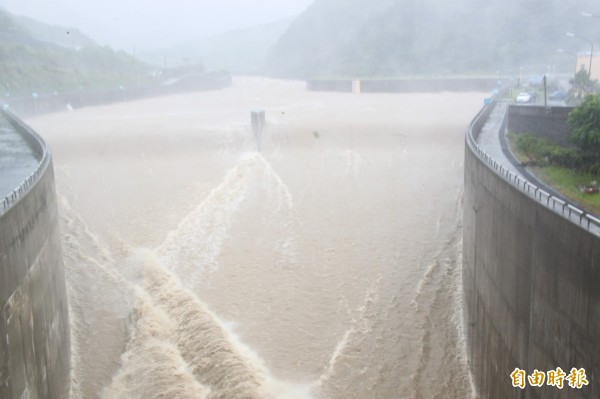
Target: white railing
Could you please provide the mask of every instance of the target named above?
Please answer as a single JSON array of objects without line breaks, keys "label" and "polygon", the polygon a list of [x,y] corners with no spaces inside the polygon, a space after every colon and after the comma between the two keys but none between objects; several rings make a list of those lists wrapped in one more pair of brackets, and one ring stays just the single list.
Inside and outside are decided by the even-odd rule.
[{"label": "white railing", "polygon": [[49,163],[50,157],[49,149],[43,139],[32,129],[13,114],[5,110],[0,110],[2,116],[6,118],[14,129],[17,134],[21,134],[26,140],[34,146],[40,160],[35,170],[28,176],[10,193],[1,200],[0,215],[9,210],[19,199],[23,197],[38,180],[45,171]]},{"label": "white railing", "polygon": [[538,202],[551,209],[571,221],[592,232],[597,235],[600,235],[600,219],[597,217],[543,190],[536,185],[514,173],[480,148],[475,139],[474,134],[478,136],[479,130],[475,131],[473,129],[480,129],[489,116],[491,110],[495,106],[496,100],[495,98],[491,104],[484,106],[470,123],[467,130],[466,139],[469,146],[480,159],[490,167],[490,168],[505,180]]}]

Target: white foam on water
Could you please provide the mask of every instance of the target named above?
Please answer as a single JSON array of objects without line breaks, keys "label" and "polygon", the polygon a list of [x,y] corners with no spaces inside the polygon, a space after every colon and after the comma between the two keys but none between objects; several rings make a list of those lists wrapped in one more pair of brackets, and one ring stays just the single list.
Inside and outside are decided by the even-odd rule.
[{"label": "white foam on water", "polygon": [[[106,329],[115,328],[125,330],[124,323],[132,308],[132,288],[111,266],[114,262],[107,247],[98,236],[93,234],[80,216],[63,196],[59,195],[58,202],[60,210],[62,245],[63,250],[71,329],[71,398],[76,399],[89,397],[90,393],[97,394],[102,380],[110,378],[113,359],[118,357],[119,336],[113,329],[113,337],[105,337]],[[95,365],[89,365],[90,353],[103,354],[97,360]],[[89,374],[89,368],[96,368],[97,376],[93,379]],[[89,343],[95,340],[94,347],[88,348]]]},{"label": "white foam on water", "polygon": [[343,335],[336,345],[335,349],[330,357],[325,371],[321,375],[319,379],[315,384],[320,387],[323,383],[331,378],[334,373],[334,369],[338,359],[345,349],[348,344],[351,333],[352,334],[356,331],[352,328],[345,331]]},{"label": "white foam on water", "polygon": [[[264,154],[239,154],[256,146],[246,121],[215,124],[222,117],[195,118],[203,96],[184,97],[174,104],[191,108],[173,114],[175,135],[156,131],[152,125],[172,126],[168,119],[147,118],[149,110],[127,113],[128,128],[155,132],[148,148],[158,148],[163,141],[178,145],[170,152],[151,157],[147,151],[138,159],[99,154],[95,144],[82,153],[76,128],[66,137],[63,131],[74,123],[56,127],[57,163],[63,154],[72,167],[57,164],[59,188],[63,225],[63,238],[73,339],[73,370],[72,399],[105,398],[282,398],[469,397],[469,386],[460,303],[460,240],[448,232],[454,227],[446,204],[453,200],[445,194],[461,179],[440,180],[438,187],[425,186],[424,192],[409,191],[414,179],[434,179],[444,172],[436,162],[421,168],[421,159],[439,155],[444,167],[456,168],[464,162],[456,157],[461,147],[452,147],[452,155],[434,151],[446,142],[433,140],[449,136],[447,127],[417,135],[399,145],[386,135],[369,137],[349,136],[334,124],[340,109],[384,111],[381,116],[414,99],[396,95],[392,104],[375,96],[359,97],[366,103],[358,108],[339,94],[334,101],[316,101],[313,93],[296,92],[297,99],[287,101],[288,87],[278,81],[252,87],[262,94],[272,85],[281,88],[270,98],[276,112],[286,112],[270,121],[273,137],[265,137]],[[147,234],[145,222],[127,227],[129,207],[117,201],[124,197],[149,210],[151,198],[109,192],[113,178],[117,187],[141,170],[156,174],[156,182],[140,182],[147,191],[161,185],[160,178],[193,164],[213,168],[212,160],[218,165],[234,160],[235,166],[201,203],[190,204],[184,193],[174,200],[192,210],[155,250],[131,251],[127,243],[107,236],[113,223],[116,238],[131,233],[139,244]],[[87,192],[90,171],[114,160],[120,162],[97,176],[108,184],[97,209],[107,215],[107,224],[94,214],[89,221],[64,208],[80,206],[83,213],[96,210],[94,194]],[[300,333],[288,336],[270,331],[294,322]],[[365,214],[352,215],[353,196],[371,208]],[[102,129],[90,126],[89,145],[105,139]],[[239,290],[235,298],[213,295],[215,287]],[[281,281],[264,277],[272,271],[288,281],[271,291],[267,285]],[[297,301],[294,293],[275,306],[279,293],[289,288],[309,305]],[[189,144],[191,159],[180,160],[179,147]],[[347,193],[328,186],[328,182],[350,183]],[[91,109],[83,124],[94,118],[104,121],[117,118],[107,114],[98,118]],[[247,311],[242,319],[223,322],[222,316]],[[326,132],[317,143],[310,134],[317,128]],[[427,226],[414,221],[420,212],[426,212]],[[227,96],[221,102],[236,108],[236,97]],[[215,314],[202,300],[212,303],[224,314]],[[369,266],[383,277],[375,284]],[[257,267],[248,273],[239,273],[248,263]],[[303,352],[304,366],[290,348]],[[357,264],[346,248],[357,249]],[[329,223],[348,215],[348,223]],[[242,341],[256,342],[256,352]],[[357,122],[349,112],[344,123]],[[235,334],[236,323],[248,329]],[[330,103],[340,101],[341,107],[330,109]],[[293,202],[295,194],[302,199],[301,206]],[[312,286],[327,293],[320,298]],[[353,222],[374,228],[357,229]],[[288,376],[297,383],[281,380],[281,375]],[[259,297],[264,287],[271,296]],[[92,228],[94,220],[100,224],[98,232]],[[375,121],[373,129],[387,128]],[[389,224],[383,211],[395,219]],[[165,234],[167,228],[151,224]],[[462,139],[462,129],[453,139]],[[433,197],[432,203],[417,203]],[[128,168],[134,162],[142,168]]]},{"label": "white foam on water", "polygon": [[129,338],[126,349],[121,358],[121,367],[114,376],[109,386],[104,388],[101,395],[102,399],[140,399],[164,397],[186,399],[206,399],[210,397],[211,390],[199,383],[194,377],[188,364],[184,361],[178,348],[170,339],[174,329],[173,322],[147,299],[138,296],[133,317],[134,321],[130,329]]},{"label": "white foam on water", "polygon": [[344,157],[346,161],[346,174],[352,174],[356,175],[364,165],[365,162],[358,152],[357,148],[353,148],[344,151]]},{"label": "white foam on water", "polygon": [[[149,296],[157,309],[164,313],[173,323],[169,332],[163,336],[177,346],[186,367],[200,384],[211,391],[206,398],[308,398],[308,389],[298,384],[289,384],[275,379],[266,367],[262,359],[239,339],[215,314],[190,291],[183,286],[177,277],[164,266],[154,252],[148,250],[138,251],[132,256],[128,268],[137,270],[137,276],[140,280],[135,281]],[[143,332],[142,336],[157,339],[161,334]],[[149,323],[152,328],[157,323]]]},{"label": "white foam on water", "polygon": [[169,234],[163,244],[157,249],[157,253],[165,265],[179,276],[186,276],[186,285],[193,288],[200,282],[204,274],[216,271],[218,267],[216,259],[220,253],[223,243],[227,239],[234,215],[242,202],[252,188],[252,182],[256,180],[256,165],[259,155],[253,155],[246,158],[226,175],[223,182],[210,193],[207,198],[182,220],[177,228]]},{"label": "white foam on water", "polygon": [[[310,384],[295,384],[273,378],[261,359],[238,339],[231,327],[225,324],[189,291],[181,282],[201,278],[206,269],[216,270],[215,261],[228,234],[232,219],[243,202],[254,189],[266,192],[267,206],[275,214],[286,215],[286,221],[293,215],[293,202],[290,192],[268,162],[259,154],[253,154],[245,157],[192,213],[188,215],[156,251],[134,251],[125,263],[118,264],[112,257],[108,248],[87,226],[65,198],[59,198],[63,216],[63,239],[69,261],[70,296],[73,303],[84,307],[76,312],[70,309],[74,334],[72,398],[84,398],[86,389],[80,388],[79,377],[86,372],[77,370],[83,348],[79,348],[78,340],[91,327],[86,324],[85,304],[95,297],[100,297],[108,288],[104,280],[122,293],[116,296],[109,295],[109,302],[117,301],[106,311],[121,319],[130,319],[125,348],[110,382],[102,390],[102,398],[136,398],[157,397],[207,399],[240,397],[249,398],[310,398]],[[90,281],[103,275],[97,288],[98,292],[80,292],[82,288],[72,289],[84,281]],[[281,248],[287,251],[294,241],[287,237]]]},{"label": "white foam on water", "polygon": [[176,229],[169,233],[162,245],[156,251],[161,260],[166,266],[183,280],[188,288],[197,288],[207,275],[218,270],[218,259],[237,213],[251,197],[255,197],[259,191],[267,194],[267,211],[263,217],[265,223],[276,219],[289,234],[280,237],[276,247],[279,252],[293,257],[294,238],[292,226],[298,222],[294,214],[294,206],[291,193],[266,159],[258,153],[252,153],[244,157],[238,165],[227,173],[222,183],[211,191],[207,198],[182,220]]},{"label": "white foam on water", "polygon": [[[419,340],[419,361],[412,378],[415,397],[430,397],[436,399],[451,398],[475,398],[475,392],[468,365],[462,313],[462,230],[461,225],[462,189],[456,197],[455,228],[450,234],[446,242],[434,259],[431,266],[419,284],[414,301],[417,311],[423,315],[422,319],[421,336]],[[427,383],[433,375],[439,383],[433,384]]]},{"label": "white foam on water", "polygon": [[348,350],[355,350],[357,344],[363,337],[367,336],[373,332],[373,325],[374,321],[370,314],[370,308],[379,301],[378,289],[382,280],[381,276],[378,276],[371,285],[367,291],[364,299],[360,306],[357,307],[352,318],[350,328],[347,329],[337,343],[325,367],[318,380],[313,383],[314,388],[320,389],[332,379],[335,375],[338,364]]}]

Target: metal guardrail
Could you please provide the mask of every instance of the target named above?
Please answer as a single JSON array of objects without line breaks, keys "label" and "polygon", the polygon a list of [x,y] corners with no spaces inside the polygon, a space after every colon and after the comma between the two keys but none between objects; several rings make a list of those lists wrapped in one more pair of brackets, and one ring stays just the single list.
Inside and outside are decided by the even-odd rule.
[{"label": "metal guardrail", "polygon": [[28,142],[34,146],[40,158],[37,168],[18,185],[12,192],[1,200],[0,216],[5,213],[28,192],[33,185],[38,182],[39,178],[46,170],[50,162],[51,155],[48,147],[42,138],[33,130],[12,113],[6,110],[0,109],[0,114],[8,120],[17,133],[21,134]]},{"label": "metal guardrail", "polygon": [[[467,142],[469,146],[481,160],[487,164],[492,170],[506,181],[541,204],[561,215],[566,219],[586,229],[596,235],[600,235],[600,219],[577,207],[543,190],[529,181],[522,178],[505,167],[480,148],[475,140],[474,134],[478,135],[480,130],[497,102],[495,97],[490,104],[484,106],[472,120],[467,129]],[[505,121],[503,121],[503,126],[505,125]]]}]

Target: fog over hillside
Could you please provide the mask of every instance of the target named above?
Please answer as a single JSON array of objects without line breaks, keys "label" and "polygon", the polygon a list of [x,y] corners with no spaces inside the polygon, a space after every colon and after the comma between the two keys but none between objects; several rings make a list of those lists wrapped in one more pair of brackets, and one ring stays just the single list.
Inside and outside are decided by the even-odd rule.
[{"label": "fog over hillside", "polygon": [[271,51],[269,62],[270,73],[275,76],[288,77],[327,76],[383,76],[476,73],[492,74],[497,72],[510,73],[524,67],[532,73],[544,73],[549,66],[571,71],[574,59],[557,53],[557,48],[563,47],[571,52],[589,50],[589,44],[583,40],[566,37],[565,32],[570,31],[593,40],[597,37],[598,20],[582,17],[581,11],[595,11],[599,7],[589,0],[565,1],[469,0],[450,2],[439,0],[425,0],[417,3],[406,0],[378,0],[364,4],[357,0],[316,0],[291,26]]},{"label": "fog over hillside", "polygon": [[64,47],[77,48],[96,45],[98,44],[96,42],[76,28],[45,24],[28,17],[22,16],[14,16],[15,22],[19,25],[30,35],[37,40],[44,42],[52,43],[60,45]]},{"label": "fog over hillside", "polygon": [[91,39],[75,29],[44,24],[27,18],[17,17],[6,11],[0,9],[0,69],[2,73],[0,88],[0,94],[6,98],[17,96],[48,93],[59,91],[66,91],[115,87],[133,82],[140,83],[147,75],[148,67],[131,56],[121,51],[115,51],[108,47],[98,45]]},{"label": "fog over hillside", "polygon": [[[209,69],[227,69],[234,73],[253,74],[287,78],[330,77],[385,77],[475,74],[492,75],[515,75],[523,69],[525,74],[542,74],[548,71],[573,73],[575,52],[590,51],[588,41],[565,36],[567,30],[593,41],[597,39],[598,19],[582,17],[583,11],[600,13],[600,7],[589,0],[562,1],[466,0],[451,2],[440,0],[424,0],[417,3],[406,0],[375,0],[368,2],[353,0],[297,0],[286,6],[277,6],[265,0],[253,8],[232,0],[223,4],[183,5],[176,1],[167,9],[160,11],[152,1],[140,11],[134,4],[110,7],[112,13],[107,13],[93,1],[86,8],[66,0],[61,6],[66,11],[59,16],[65,20],[65,26],[73,26],[80,30],[40,24],[28,18],[19,18],[18,22],[34,38],[69,47],[82,47],[94,42],[105,43],[108,37],[102,34],[102,29],[113,31],[115,48],[124,48],[127,53],[162,67],[203,63]],[[29,12],[35,19],[42,6],[35,8],[29,0],[16,3],[10,0],[0,0],[0,5],[5,4]],[[46,22],[60,19],[56,10],[50,10],[40,17]]]},{"label": "fog over hillside", "polygon": [[205,1],[173,0],[166,2],[154,0],[130,0],[124,1],[102,0],[64,0],[56,1],[24,0],[0,0],[0,6],[17,15],[25,15],[39,21],[52,25],[73,26],[91,36],[98,44],[130,52],[150,52],[180,43],[192,41],[232,31],[265,24],[300,14],[313,0],[255,0],[251,2],[244,0]]},{"label": "fog over hillside", "polygon": [[260,74],[264,73],[267,52],[287,30],[292,22],[297,17],[290,17],[284,19],[247,28],[240,29],[195,40],[191,40],[154,51],[139,54],[140,58],[155,65],[177,66],[192,63],[201,63],[209,70],[227,70],[232,73],[248,74],[246,73]]}]

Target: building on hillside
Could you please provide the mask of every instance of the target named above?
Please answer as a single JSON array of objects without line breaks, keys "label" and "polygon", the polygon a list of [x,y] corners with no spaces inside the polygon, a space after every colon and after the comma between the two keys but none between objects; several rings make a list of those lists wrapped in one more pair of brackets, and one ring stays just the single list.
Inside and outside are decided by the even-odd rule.
[{"label": "building on hillside", "polygon": [[[575,73],[584,68],[585,72],[589,71],[590,63],[590,51],[586,52],[581,52],[577,53]],[[600,52],[592,54],[594,55],[591,58],[591,73],[590,78],[593,80],[598,80],[600,83]]]}]

